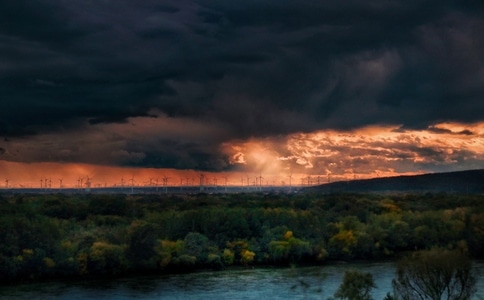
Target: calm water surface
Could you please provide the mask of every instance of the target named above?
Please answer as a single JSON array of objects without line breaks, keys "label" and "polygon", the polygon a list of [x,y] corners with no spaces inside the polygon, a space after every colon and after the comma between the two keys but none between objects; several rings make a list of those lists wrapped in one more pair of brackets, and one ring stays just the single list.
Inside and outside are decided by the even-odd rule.
[{"label": "calm water surface", "polygon": [[[317,267],[310,267],[286,269],[258,269],[236,270],[213,272],[200,272],[188,274],[164,276],[136,277],[113,280],[105,280],[70,282],[52,282],[1,287],[0,292],[1,299],[86,299],[255,299],[325,299],[331,296],[341,283],[344,271],[348,269],[355,269],[372,273],[377,287],[373,292],[374,299],[383,299],[387,292],[391,292],[391,281],[394,277],[395,267],[394,263],[367,263],[363,264],[345,264]],[[480,272],[478,287],[478,292],[474,299],[484,299],[484,262],[479,262],[475,265]]]}]

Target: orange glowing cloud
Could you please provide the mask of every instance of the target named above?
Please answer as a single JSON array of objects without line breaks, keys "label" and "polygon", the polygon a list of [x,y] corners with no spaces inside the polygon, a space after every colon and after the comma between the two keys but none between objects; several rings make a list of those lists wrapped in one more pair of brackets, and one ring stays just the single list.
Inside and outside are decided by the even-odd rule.
[{"label": "orange glowing cloud", "polygon": [[283,139],[253,139],[244,142],[228,143],[223,147],[232,158],[231,162],[235,164],[239,163],[242,156],[244,167],[266,174],[298,174],[298,176],[319,176],[323,175],[331,176],[335,179],[354,178],[366,178],[380,176],[390,176],[406,174],[414,174],[442,170],[484,168],[484,123],[469,124],[447,123],[440,123],[423,130],[403,130],[398,126],[371,126],[347,131],[325,130],[309,133],[300,133],[292,134]]}]

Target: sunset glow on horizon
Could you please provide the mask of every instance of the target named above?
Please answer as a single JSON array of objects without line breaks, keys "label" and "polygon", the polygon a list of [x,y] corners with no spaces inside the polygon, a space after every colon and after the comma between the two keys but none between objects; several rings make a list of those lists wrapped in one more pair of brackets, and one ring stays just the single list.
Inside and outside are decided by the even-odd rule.
[{"label": "sunset glow on horizon", "polygon": [[221,172],[214,172],[160,168],[122,167],[86,164],[48,162],[29,163],[0,161],[0,167],[5,178],[4,188],[36,187],[47,186],[40,181],[47,180],[52,188],[75,188],[80,186],[79,180],[89,180],[92,187],[149,186],[196,186],[200,185],[200,177],[203,173],[205,185],[227,186],[254,185],[258,176],[263,176],[263,185],[272,186],[289,185],[291,175],[293,185],[321,184],[333,181],[420,174],[428,172],[426,165],[432,163],[440,165],[443,170],[451,169],[455,164],[462,165],[467,164],[466,169],[477,168],[484,159],[484,123],[467,124],[446,122],[433,125],[425,130],[403,130],[398,126],[370,126],[347,131],[332,130],[291,134],[285,137],[253,139],[246,141],[224,143],[222,149],[229,157],[231,169]]}]

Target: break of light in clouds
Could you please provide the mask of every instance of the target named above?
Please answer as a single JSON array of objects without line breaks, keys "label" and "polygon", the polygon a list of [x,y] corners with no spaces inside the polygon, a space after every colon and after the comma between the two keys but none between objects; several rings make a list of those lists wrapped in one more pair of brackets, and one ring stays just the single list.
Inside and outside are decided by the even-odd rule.
[{"label": "break of light in clouds", "polygon": [[0,1],[0,175],[19,185],[37,185],[41,176],[64,177],[94,176],[98,182],[116,183],[119,177],[140,177],[140,183],[169,172],[174,177],[194,176],[203,172],[215,178],[229,175],[234,185],[244,177],[265,173],[268,181],[287,181],[287,176],[331,175],[334,180],[341,179],[484,168],[482,130],[484,117],[484,4],[478,0],[444,1],[303,1],[269,0],[247,1],[195,0],[118,0],[94,1],[72,0]]},{"label": "break of light in clouds", "polygon": [[[239,185],[258,176],[263,176],[266,184],[288,184],[288,177],[292,176],[295,184],[309,176],[313,177],[313,184],[318,176],[323,184],[330,177],[332,181],[341,180],[424,173],[430,165],[442,171],[461,169],[473,169],[481,166],[484,159],[484,123],[467,124],[449,123],[440,123],[423,130],[404,130],[397,126],[373,126],[347,131],[338,131],[332,130],[309,133],[298,133],[276,138],[251,139],[247,141],[229,142],[222,145],[222,151],[228,155],[230,164],[236,167],[227,172],[205,172],[206,184],[224,185],[226,176],[228,185]],[[169,178],[169,185],[198,185],[201,172],[190,170],[139,168],[99,167],[93,164],[25,163],[10,163],[2,162],[1,166],[10,181],[10,186],[39,186],[39,179],[48,178],[56,180],[63,179],[64,187],[74,187],[79,178],[91,178],[94,186],[115,186],[128,185],[131,178],[135,178],[137,186],[148,186],[154,184],[156,180],[160,186],[162,178]],[[108,125],[103,126],[121,136],[135,134],[132,123],[112,127]],[[146,133],[151,129],[160,134],[152,125],[157,119],[147,119],[140,128]],[[91,148],[78,149],[79,158],[93,155]],[[145,156],[144,152],[137,155],[123,155],[122,159],[135,159],[131,156]],[[111,149],[114,154],[119,155],[118,151]]]},{"label": "break of light in clouds", "polygon": [[441,123],[424,130],[403,130],[397,126],[372,126],[349,131],[321,131],[310,133],[298,133],[292,134],[282,139],[256,139],[246,142],[226,144],[227,151],[231,153],[231,163],[247,166],[247,169],[270,174],[305,174],[311,176],[331,174],[335,178],[365,178],[381,176],[392,176],[402,174],[413,174],[426,172],[430,165],[437,170],[441,171],[456,170],[456,165],[461,169],[472,169],[481,167],[484,160],[484,123],[469,124]]}]

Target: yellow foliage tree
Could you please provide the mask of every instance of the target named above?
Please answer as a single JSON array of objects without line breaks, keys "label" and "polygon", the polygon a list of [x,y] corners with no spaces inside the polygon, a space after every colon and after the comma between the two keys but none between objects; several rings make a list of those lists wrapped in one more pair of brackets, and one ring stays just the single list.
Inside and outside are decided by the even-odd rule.
[{"label": "yellow foliage tree", "polygon": [[357,245],[357,238],[355,234],[352,230],[341,230],[335,235],[330,239],[330,245],[333,246],[338,247],[343,252],[346,254],[351,255],[354,247]]},{"label": "yellow foliage tree", "polygon": [[182,254],[184,247],[183,241],[179,240],[175,241],[165,240],[159,240],[155,247],[155,251],[159,259],[159,265],[161,268],[165,268],[173,263],[173,259],[178,257]]},{"label": "yellow foliage tree", "polygon": [[234,252],[233,252],[229,249],[224,249],[222,256],[222,260],[225,265],[232,265],[234,261],[234,256],[235,256]]},{"label": "yellow foliage tree", "polygon": [[286,240],[288,240],[292,238],[293,237],[293,233],[292,231],[288,231],[284,234],[283,238]]},{"label": "yellow foliage tree", "polygon": [[241,262],[244,266],[246,266],[254,261],[255,255],[255,253],[249,250],[246,250],[242,253]]}]

